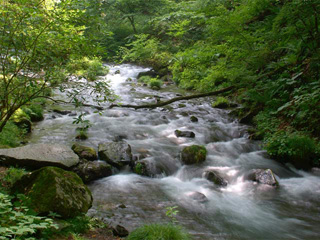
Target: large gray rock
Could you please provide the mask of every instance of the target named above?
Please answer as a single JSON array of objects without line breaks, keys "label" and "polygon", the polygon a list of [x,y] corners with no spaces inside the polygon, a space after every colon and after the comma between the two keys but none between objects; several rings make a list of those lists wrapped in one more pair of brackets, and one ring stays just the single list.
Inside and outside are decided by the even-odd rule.
[{"label": "large gray rock", "polygon": [[29,167],[35,169],[47,166],[54,166],[66,169],[68,169],[78,164],[79,162],[79,158],[71,149],[71,148],[64,145],[54,144],[35,144],[16,148],[6,149],[0,149],[0,165],[7,165],[14,166]]},{"label": "large gray rock", "polygon": [[265,184],[273,186],[278,186],[279,184],[274,174],[271,169],[252,169],[247,176],[247,179],[261,184]]},{"label": "large gray rock", "polygon": [[112,169],[111,165],[107,164],[106,162],[100,161],[83,161],[78,165],[74,168],[71,170],[78,174],[85,184],[95,180],[102,178],[107,177],[112,175]]},{"label": "large gray rock", "polygon": [[122,142],[112,142],[100,143],[98,147],[98,154],[100,158],[100,159],[105,161],[111,165],[119,169],[126,165],[128,165],[132,163],[132,157],[131,146],[125,142],[121,141]]}]

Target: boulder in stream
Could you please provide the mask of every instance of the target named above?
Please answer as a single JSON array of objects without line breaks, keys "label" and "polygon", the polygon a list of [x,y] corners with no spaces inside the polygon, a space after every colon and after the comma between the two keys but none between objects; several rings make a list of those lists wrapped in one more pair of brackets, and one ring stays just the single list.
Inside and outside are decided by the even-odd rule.
[{"label": "boulder in stream", "polygon": [[206,171],[204,174],[204,178],[205,178],[210,181],[217,185],[222,187],[226,187],[228,184],[228,182],[224,179],[215,171],[209,170],[211,171]]},{"label": "boulder in stream", "polygon": [[124,141],[121,141],[117,142],[110,142],[100,143],[98,147],[98,152],[100,159],[105,161],[111,165],[119,169],[126,165],[128,165],[132,163],[132,157],[131,146],[125,142]]},{"label": "boulder in stream", "polygon": [[81,163],[72,169],[72,171],[78,174],[85,184],[95,180],[102,178],[107,177],[112,175],[112,166],[102,161],[82,161]]},{"label": "boulder in stream", "polygon": [[148,166],[148,163],[146,161],[140,160],[142,161],[137,161],[134,166],[133,168],[133,172],[139,175],[144,176],[151,177],[152,175]]},{"label": "boulder in stream", "polygon": [[52,167],[45,167],[25,175],[18,181],[14,185],[12,191],[24,194],[28,200],[26,203],[31,209],[40,214],[46,214],[50,212],[58,213],[63,218],[71,218],[87,212],[92,205],[92,196],[90,191],[78,175],[72,172],[66,171],[60,168]]},{"label": "boulder in stream", "polygon": [[63,115],[71,114],[73,112],[69,110],[54,109],[53,108],[53,112]]},{"label": "boulder in stream", "polygon": [[27,167],[35,169],[47,166],[54,166],[66,169],[68,169],[78,164],[79,162],[79,157],[73,152],[71,148],[64,145],[54,144],[35,144],[16,148],[6,149],[0,149],[0,164],[5,165],[14,166]]},{"label": "boulder in stream", "polygon": [[97,153],[95,149],[91,147],[83,146],[77,143],[75,143],[74,145],[73,143],[72,149],[81,159],[85,159],[91,161],[97,160],[98,158]]},{"label": "boulder in stream", "polygon": [[262,184],[266,184],[272,186],[279,186],[279,184],[274,174],[271,169],[252,169],[247,176],[247,179]]},{"label": "boulder in stream", "polygon": [[156,78],[158,75],[154,70],[150,70],[145,72],[140,72],[137,77],[138,79],[144,76],[148,76],[152,78]]},{"label": "boulder in stream", "polygon": [[198,118],[194,116],[191,116],[190,119],[191,122],[198,122]]},{"label": "boulder in stream", "polygon": [[197,145],[194,145],[183,148],[183,149],[181,153],[181,160],[184,164],[189,165],[194,164],[198,164],[204,162],[206,159],[207,151],[205,147],[203,146]]},{"label": "boulder in stream", "polygon": [[175,132],[174,132],[177,138],[178,137],[182,137],[191,138],[195,138],[195,133],[191,131],[185,131],[175,130]]},{"label": "boulder in stream", "polygon": [[190,192],[192,193],[188,193],[187,196],[191,199],[200,203],[204,203],[208,201],[208,198],[203,194],[199,192]]}]

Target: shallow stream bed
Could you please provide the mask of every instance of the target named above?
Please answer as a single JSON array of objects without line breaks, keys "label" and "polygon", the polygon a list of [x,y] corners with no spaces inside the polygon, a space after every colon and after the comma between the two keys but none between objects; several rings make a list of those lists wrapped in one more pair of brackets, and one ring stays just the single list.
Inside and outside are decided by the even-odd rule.
[{"label": "shallow stream bed", "polygon": [[[143,153],[157,175],[153,178],[142,177],[131,172],[127,169],[115,175],[93,182],[89,186],[93,194],[94,202],[89,214],[120,224],[131,230],[143,224],[165,222],[171,221],[166,215],[167,207],[178,206],[177,221],[197,239],[284,239],[320,239],[320,176],[314,174],[287,168],[268,158],[257,142],[247,139],[247,126],[240,124],[229,116],[226,110],[215,109],[211,107],[212,98],[205,98],[173,103],[167,107],[150,110],[146,109],[136,110],[121,108],[105,110],[101,117],[93,108],[69,109],[77,113],[84,112],[93,125],[88,131],[89,139],[81,143],[97,148],[98,142],[111,141],[120,136],[131,145],[133,153],[138,156]],[[138,73],[149,69],[126,64],[110,67],[110,73],[102,79],[109,81],[116,94],[121,97],[121,102],[133,104],[155,103],[154,95],[161,96],[163,100],[176,97],[178,90],[173,86],[169,86],[158,92],[137,84],[136,78]],[[30,139],[32,143],[61,143],[71,146],[75,141],[76,127],[73,123],[75,116],[62,115],[52,112],[49,105],[43,122],[37,123]],[[195,166],[183,166],[179,159],[180,149],[193,144],[204,145],[208,151],[207,159],[203,164]],[[271,168],[277,176],[281,187],[275,188],[245,180],[244,176],[253,168]],[[202,176],[205,170],[218,170],[228,181],[228,186],[220,188],[216,187]],[[195,132],[196,138],[177,138],[173,132],[178,129]],[[203,193],[208,201],[199,201],[193,197],[194,192]],[[198,122],[191,122],[190,116],[198,117]],[[121,74],[114,74],[119,69]]]}]

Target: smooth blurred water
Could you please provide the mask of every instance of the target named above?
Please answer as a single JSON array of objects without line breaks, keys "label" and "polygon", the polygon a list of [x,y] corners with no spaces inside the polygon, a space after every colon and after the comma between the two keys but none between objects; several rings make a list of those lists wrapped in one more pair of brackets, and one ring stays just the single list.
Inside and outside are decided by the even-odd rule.
[{"label": "smooth blurred water", "polygon": [[[123,171],[116,175],[96,181],[89,185],[93,194],[94,204],[89,214],[122,224],[130,230],[143,224],[165,222],[170,221],[166,214],[166,207],[178,206],[177,220],[183,226],[197,239],[320,239],[320,179],[317,175],[287,168],[268,158],[260,148],[259,143],[248,139],[246,131],[247,127],[230,118],[227,111],[211,108],[212,97],[174,103],[164,108],[151,110],[147,109],[135,110],[123,108],[106,109],[101,116],[91,108],[75,109],[69,106],[64,108],[74,111],[78,114],[82,111],[93,124],[88,133],[90,138],[82,143],[96,148],[99,142],[110,141],[117,136],[123,136],[131,146],[134,154],[145,153],[148,161],[158,175],[154,178],[141,177],[128,171]],[[173,86],[169,86],[160,91],[154,91],[137,84],[136,78],[138,73],[149,69],[127,64],[110,67],[110,73],[100,81],[109,81],[116,94],[121,97],[121,102],[133,104],[155,103],[154,95],[161,96],[163,100],[175,97],[179,91]],[[50,111],[52,107],[48,106],[45,121],[37,124],[31,137],[31,142],[63,143],[71,146],[75,139],[77,126],[72,124],[75,117],[59,115]],[[183,166],[179,160],[179,154],[182,148],[193,144],[205,145],[208,151],[207,160],[203,164],[196,166]],[[276,189],[266,185],[259,185],[243,179],[246,173],[253,168],[271,168],[277,175],[281,187]],[[202,177],[204,172],[211,169],[219,171],[230,183],[224,188],[218,188]],[[173,134],[176,129],[193,131],[196,135],[195,139],[178,138]],[[195,192],[204,194],[209,201],[203,202],[193,199]],[[190,115],[196,116],[200,122],[190,122]],[[127,208],[118,207],[123,203]],[[120,74],[114,74],[116,70],[120,70]],[[130,77],[132,82],[126,81]],[[182,103],[186,105],[178,107]]]}]

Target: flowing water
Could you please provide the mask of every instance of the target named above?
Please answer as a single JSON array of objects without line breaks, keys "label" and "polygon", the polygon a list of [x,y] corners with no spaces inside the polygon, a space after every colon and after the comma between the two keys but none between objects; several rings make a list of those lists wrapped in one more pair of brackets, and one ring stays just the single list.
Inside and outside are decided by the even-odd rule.
[{"label": "flowing water", "polygon": [[[103,112],[101,116],[91,108],[74,109],[69,107],[72,111],[82,111],[93,124],[88,133],[90,138],[82,143],[96,147],[99,142],[111,141],[117,136],[123,137],[130,144],[135,155],[144,154],[155,174],[154,178],[142,177],[125,170],[110,177],[98,180],[88,185],[93,194],[94,202],[89,214],[103,218],[107,221],[120,224],[131,230],[143,224],[166,222],[170,220],[166,215],[166,208],[176,206],[179,212],[176,217],[178,222],[183,226],[197,239],[320,239],[320,175],[289,169],[268,158],[260,148],[259,142],[248,140],[246,132],[247,126],[241,124],[229,117],[227,111],[210,108],[211,98],[205,98],[174,103],[164,108],[150,110],[146,109],[136,110],[121,108],[110,109]],[[149,69],[127,64],[116,66],[110,66],[110,73],[101,80],[105,81],[110,80],[112,87],[123,103],[139,104],[155,102],[154,95],[161,96],[162,100],[176,97],[179,90],[171,85],[158,92],[136,84],[136,78],[138,73]],[[71,146],[75,139],[77,126],[72,124],[74,116],[63,116],[52,112],[48,106],[45,120],[35,127],[30,142],[64,143]],[[195,166],[183,166],[179,160],[179,153],[183,147],[193,144],[205,145],[208,151],[207,159],[203,164]],[[244,177],[249,170],[256,168],[269,168],[274,171],[280,184],[280,188],[273,188],[267,185],[261,185],[248,181]],[[226,188],[218,188],[202,177],[204,172],[211,169],[219,171],[229,182]],[[196,135],[195,139],[185,138],[177,138],[174,134],[175,129],[193,131]],[[195,191],[201,199],[205,195],[208,201],[199,201],[194,198]],[[190,116],[195,116],[200,120],[196,122],[190,121]],[[116,70],[120,70],[120,74],[114,74]],[[126,81],[130,77],[132,81]]]}]

